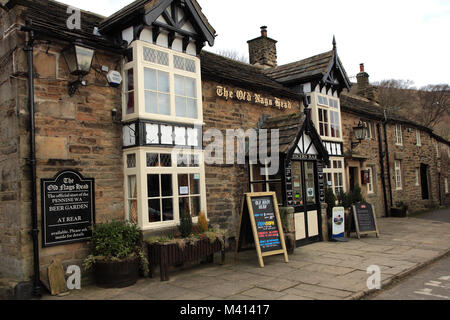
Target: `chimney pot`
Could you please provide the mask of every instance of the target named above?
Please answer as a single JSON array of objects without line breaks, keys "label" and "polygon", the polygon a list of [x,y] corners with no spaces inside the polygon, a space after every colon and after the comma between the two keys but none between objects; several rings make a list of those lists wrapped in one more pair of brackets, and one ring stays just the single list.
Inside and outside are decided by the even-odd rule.
[{"label": "chimney pot", "polygon": [[364,72],[365,71],[364,67],[364,63],[361,63],[360,66],[360,72]]},{"label": "chimney pot", "polygon": [[261,36],[263,37],[267,37],[267,26],[262,26],[261,28],[260,26],[261,32]]}]

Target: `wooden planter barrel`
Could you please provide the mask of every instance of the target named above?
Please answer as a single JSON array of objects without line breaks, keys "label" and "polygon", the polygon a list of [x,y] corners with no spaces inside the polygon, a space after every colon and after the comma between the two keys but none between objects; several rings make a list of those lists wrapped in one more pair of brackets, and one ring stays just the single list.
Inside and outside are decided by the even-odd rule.
[{"label": "wooden planter barrel", "polygon": [[225,257],[225,249],[220,240],[218,239],[212,243],[209,239],[205,238],[194,242],[195,243],[187,243],[184,248],[180,248],[178,244],[174,243],[164,244],[148,244],[148,254],[150,270],[150,277],[153,277],[152,272],[155,267],[159,265],[160,267],[160,275],[161,281],[168,281],[170,280],[168,271],[170,266],[180,265],[186,262],[194,262],[204,257],[207,257],[207,262],[213,263],[214,253],[221,252],[221,263],[224,263]]},{"label": "wooden planter barrel", "polygon": [[131,259],[127,259],[120,261],[96,261],[94,265],[94,276],[96,284],[100,287],[105,288],[122,288],[130,286],[136,283],[139,277],[140,259],[138,257]]}]

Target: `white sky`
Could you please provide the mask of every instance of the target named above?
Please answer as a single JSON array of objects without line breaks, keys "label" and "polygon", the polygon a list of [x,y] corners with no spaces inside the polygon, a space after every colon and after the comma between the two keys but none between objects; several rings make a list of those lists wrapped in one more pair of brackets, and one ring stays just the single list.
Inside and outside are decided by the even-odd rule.
[{"label": "white sky", "polygon": [[[330,50],[332,46],[332,36],[336,36],[339,55],[349,76],[355,76],[359,71],[359,64],[363,62],[372,82],[387,79],[406,79],[414,81],[416,86],[422,86],[427,84],[450,83],[450,0],[444,0],[323,0],[319,1],[285,0],[229,0],[225,1],[209,0],[198,0],[209,21],[216,30],[218,35],[214,48],[205,47],[208,51],[233,50],[248,56],[247,40],[260,36],[260,26],[268,25],[268,36],[278,41],[278,65],[300,60]],[[59,0],[61,2],[106,16],[110,15],[133,1],[127,0]]]}]

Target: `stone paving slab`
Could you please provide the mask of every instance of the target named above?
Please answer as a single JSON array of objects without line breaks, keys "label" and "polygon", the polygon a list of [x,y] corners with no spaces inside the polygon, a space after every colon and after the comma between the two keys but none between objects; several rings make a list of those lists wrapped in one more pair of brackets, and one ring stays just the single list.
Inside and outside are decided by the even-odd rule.
[{"label": "stone paving slab", "polygon": [[372,265],[380,266],[382,284],[385,285],[413,270],[448,253],[450,248],[450,222],[434,223],[428,220],[412,218],[399,219],[393,218],[383,218],[378,220],[381,237],[369,236],[358,239],[353,235],[347,243],[323,242],[295,249],[294,254],[289,256],[289,263],[285,263],[282,255],[264,258],[265,268],[260,268],[255,251],[240,252],[237,264],[234,259],[234,253],[228,253],[224,266],[219,264],[220,257],[216,256],[216,264],[191,266],[171,271],[169,282],[161,282],[157,273],[154,278],[141,279],[133,286],[122,289],[105,289],[89,286],[64,297],[54,297],[47,295],[41,299],[64,300],[239,300],[301,300],[358,299],[369,293],[366,283],[369,276],[366,269]]}]

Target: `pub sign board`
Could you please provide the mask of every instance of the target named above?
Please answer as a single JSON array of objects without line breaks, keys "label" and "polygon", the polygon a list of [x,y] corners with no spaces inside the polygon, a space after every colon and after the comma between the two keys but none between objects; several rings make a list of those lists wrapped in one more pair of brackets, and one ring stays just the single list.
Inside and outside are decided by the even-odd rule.
[{"label": "pub sign board", "polygon": [[285,243],[283,230],[275,192],[266,192],[264,193],[247,193],[243,202],[241,213],[241,219],[239,229],[238,245],[236,248],[236,258],[242,244],[242,240],[248,238],[249,233],[253,233],[253,238],[257,252],[260,266],[264,267],[263,257],[275,255],[284,254],[285,262],[289,262],[288,256]]},{"label": "pub sign board", "polygon": [[95,203],[94,178],[84,178],[80,173],[75,170],[66,170],[59,173],[52,179],[41,179],[41,195],[43,236],[43,247],[47,247],[87,241],[92,237],[92,227],[95,222]]},{"label": "pub sign board", "polygon": [[364,202],[360,202],[353,205],[353,214],[356,231],[358,238],[362,235],[372,234],[376,234],[377,237],[379,237],[379,232],[378,228],[374,209],[372,205],[368,203]]}]

